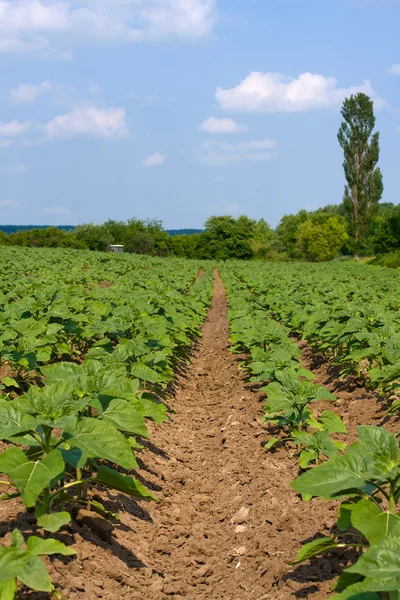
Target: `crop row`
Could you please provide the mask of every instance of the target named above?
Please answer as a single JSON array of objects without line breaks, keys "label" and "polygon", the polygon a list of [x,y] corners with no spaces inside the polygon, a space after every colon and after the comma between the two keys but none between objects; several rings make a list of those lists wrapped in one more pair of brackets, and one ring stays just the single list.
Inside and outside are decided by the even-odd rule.
[{"label": "crop row", "polygon": [[[210,269],[197,281],[200,264],[193,261],[160,261],[138,257],[126,257],[79,253],[5,249],[2,263],[0,283],[0,371],[3,390],[0,402],[0,439],[7,444],[0,456],[0,470],[7,478],[0,482],[4,490],[1,501],[19,497],[27,509],[34,510],[38,528],[54,534],[70,522],[72,507],[85,505],[106,517],[111,517],[101,502],[93,497],[96,487],[113,489],[131,496],[148,500],[156,499],[140,482],[128,473],[138,467],[135,454],[141,450],[141,439],[148,438],[147,419],[160,423],[168,419],[168,409],[161,401],[179,363],[188,359],[188,350],[207,312],[212,291],[212,273]],[[7,600],[14,598],[18,580],[33,589],[50,592],[54,588],[39,555],[55,553],[73,554],[73,550],[46,534],[46,539],[31,535],[24,548],[24,537],[15,529],[11,547],[0,547],[0,599]],[[11,258],[14,271],[10,275]]]},{"label": "crop row", "polygon": [[[396,412],[400,407],[397,397],[397,391],[400,386],[400,275],[389,269],[359,265],[334,263],[329,265],[276,264],[265,264],[246,273],[246,284],[257,296],[260,307],[270,311],[282,322],[301,335],[313,348],[326,354],[331,361],[340,366],[342,374],[353,374],[364,379],[367,386],[378,389],[385,397],[393,399],[391,412]],[[238,266],[239,275],[243,270]]]},{"label": "crop row", "polygon": [[[335,586],[337,600],[377,600],[381,598],[399,599],[400,585],[400,514],[397,510],[400,493],[400,455],[397,437],[380,427],[362,426],[358,428],[358,441],[348,446],[331,438],[330,433],[345,433],[345,428],[338,416],[326,411],[317,419],[312,415],[311,404],[321,398],[335,400],[329,391],[313,382],[313,375],[301,367],[298,345],[289,337],[291,330],[271,317],[271,312],[286,323],[291,321],[302,324],[303,330],[313,331],[318,349],[323,346],[318,335],[318,325],[308,325],[307,317],[312,320],[314,305],[302,304],[300,309],[296,303],[301,294],[301,275],[293,275],[299,265],[263,265],[257,268],[232,263],[222,268],[222,275],[228,289],[232,350],[246,354],[243,365],[253,381],[265,384],[261,389],[265,392],[264,419],[275,424],[281,432],[279,437],[271,438],[266,445],[267,450],[284,441],[290,440],[299,447],[299,466],[304,472],[290,484],[306,501],[315,496],[328,500],[340,499],[336,532],[328,537],[319,536],[301,548],[295,562],[301,562],[334,549],[357,549],[358,560],[342,572]],[[308,284],[318,290],[328,288],[328,279],[319,272],[325,283],[320,282],[312,271],[307,273]],[[362,319],[373,312],[374,308],[366,306],[364,297]],[[356,297],[357,311],[353,305],[349,312],[361,312],[361,299]],[[351,344],[358,333],[353,332],[353,336],[345,341]],[[329,311],[329,299],[325,299],[324,310]],[[379,289],[375,289],[370,296],[379,295]],[[306,302],[310,302],[310,294],[306,294]],[[340,357],[340,365],[346,351]],[[391,390],[395,389],[393,380]]]}]

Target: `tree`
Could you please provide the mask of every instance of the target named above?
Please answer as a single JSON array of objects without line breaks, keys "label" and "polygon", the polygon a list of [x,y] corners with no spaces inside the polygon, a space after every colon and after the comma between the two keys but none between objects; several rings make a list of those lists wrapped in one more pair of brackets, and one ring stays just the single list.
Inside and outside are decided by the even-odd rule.
[{"label": "tree", "polygon": [[302,223],[308,220],[309,216],[306,210],[301,210],[295,215],[292,214],[283,216],[279,224],[276,229],[279,251],[286,253],[289,258],[297,259],[301,257],[297,246],[297,232]]},{"label": "tree", "polygon": [[205,259],[210,259],[225,260],[230,258],[243,259],[249,259],[253,257],[253,253],[251,245],[254,237],[254,229],[257,222],[243,215],[236,219],[231,216],[213,216],[208,219],[205,224],[205,230],[199,237],[197,249],[198,253],[196,258]]},{"label": "tree", "polygon": [[383,191],[382,175],[380,169],[376,167],[379,160],[379,132],[373,133],[375,125],[375,119],[372,100],[366,95],[361,92],[345,100],[341,112],[344,119],[339,129],[338,140],[344,152],[344,161],[343,166],[347,183],[344,194],[344,205],[350,233],[356,241],[355,249],[361,248],[366,238],[371,220],[376,213]]},{"label": "tree", "polygon": [[336,257],[348,238],[345,226],[340,217],[321,214],[316,218],[305,221],[299,227],[297,231],[297,246],[299,251],[305,259],[314,262],[329,261]]}]

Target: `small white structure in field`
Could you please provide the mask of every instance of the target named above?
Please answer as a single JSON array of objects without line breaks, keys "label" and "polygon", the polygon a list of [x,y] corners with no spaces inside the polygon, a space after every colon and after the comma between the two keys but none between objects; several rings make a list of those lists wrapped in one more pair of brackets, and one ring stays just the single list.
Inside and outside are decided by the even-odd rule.
[{"label": "small white structure in field", "polygon": [[124,246],[122,245],[109,245],[108,250],[108,252],[120,253],[124,252]]}]

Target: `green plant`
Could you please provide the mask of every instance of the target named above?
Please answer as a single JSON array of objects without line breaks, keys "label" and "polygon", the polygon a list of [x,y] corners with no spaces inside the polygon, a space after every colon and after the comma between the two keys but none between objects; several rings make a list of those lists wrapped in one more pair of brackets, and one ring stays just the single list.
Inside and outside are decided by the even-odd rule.
[{"label": "green plant", "polygon": [[356,563],[344,570],[335,588],[342,591],[334,598],[342,600],[349,598],[371,600],[382,598],[397,599],[400,588],[400,564],[399,560],[400,540],[400,513],[396,510],[400,495],[400,461],[399,444],[397,438],[382,428],[374,426],[360,426],[358,430],[359,440],[350,446],[344,454],[333,458],[300,475],[291,485],[296,492],[326,499],[344,499],[339,508],[338,527],[342,534],[318,538],[304,545],[297,556],[296,563],[338,548],[355,548],[359,550],[360,556]]},{"label": "green plant", "polygon": [[16,597],[18,581],[22,583],[28,587],[36,591],[51,592],[56,592],[53,586],[45,565],[40,557],[49,555],[60,554],[64,556],[71,556],[76,554],[75,551],[69,548],[62,543],[54,539],[45,539],[34,536],[28,537],[25,549],[23,536],[19,530],[15,529],[12,534],[12,542],[10,547],[0,546],[0,596],[1,600],[12,600]]}]

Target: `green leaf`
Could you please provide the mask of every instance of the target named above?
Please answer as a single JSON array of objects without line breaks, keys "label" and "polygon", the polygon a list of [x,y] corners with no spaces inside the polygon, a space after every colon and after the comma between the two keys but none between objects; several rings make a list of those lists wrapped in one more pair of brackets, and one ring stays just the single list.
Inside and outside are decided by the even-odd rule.
[{"label": "green leaf", "polygon": [[24,538],[22,534],[18,529],[14,529],[12,533],[12,547],[18,549],[20,549],[24,543]]},{"label": "green leaf", "polygon": [[14,435],[28,431],[34,431],[38,425],[37,420],[29,414],[13,406],[13,402],[9,402],[0,404],[0,439],[8,439]]},{"label": "green leaf", "polygon": [[331,597],[331,600],[380,600],[379,595],[374,591],[369,590],[370,586],[369,582],[365,580],[354,584],[348,587],[342,592]]},{"label": "green leaf", "polygon": [[52,585],[50,577],[44,564],[40,558],[32,553],[26,552],[29,557],[29,561],[22,568],[18,570],[17,577],[24,584],[33,589],[38,591],[51,592],[52,588]]},{"label": "green leaf", "polygon": [[358,453],[353,455],[342,455],[325,462],[302,474],[290,484],[293,489],[300,493],[310,494],[328,499],[334,495],[346,495],[346,491],[351,488],[360,488],[366,484],[364,462]]},{"label": "green leaf", "polygon": [[67,512],[59,512],[55,513],[45,514],[38,518],[38,526],[44,529],[45,531],[56,532],[63,526],[69,524],[71,520],[71,515]]},{"label": "green leaf", "polygon": [[49,452],[42,460],[42,464],[48,468],[52,481],[57,479],[64,475],[65,465],[61,452],[57,449],[56,449]]},{"label": "green leaf", "polygon": [[349,573],[345,570],[340,573],[340,575],[336,582],[332,586],[332,590],[344,590],[348,587],[363,580],[363,578],[361,575]]},{"label": "green leaf", "polygon": [[20,387],[18,383],[14,378],[10,377],[3,377],[0,381],[7,387],[14,387],[18,388]]},{"label": "green leaf", "polygon": [[121,399],[114,399],[109,404],[107,408],[101,415],[101,419],[109,422],[119,430],[124,431],[147,438],[150,437],[143,418],[140,414],[128,401]]},{"label": "green leaf", "polygon": [[379,455],[385,455],[389,461],[397,461],[399,457],[399,443],[395,435],[392,434],[381,427],[368,425],[358,426],[357,430],[360,441],[372,452]]},{"label": "green leaf", "polygon": [[37,556],[25,550],[0,547],[0,581],[11,579],[16,577],[26,585],[31,588],[40,591],[50,592],[52,588],[51,581],[46,569],[41,559]]},{"label": "green leaf", "polygon": [[300,454],[299,459],[299,465],[301,469],[306,469],[311,461],[314,460],[318,459],[318,452],[311,450],[304,449]]},{"label": "green leaf", "polygon": [[16,578],[12,578],[0,581],[0,600],[14,600],[16,595],[17,589],[17,583]]},{"label": "green leaf", "polygon": [[298,553],[297,557],[293,564],[297,564],[309,559],[317,555],[322,554],[331,550],[338,547],[333,537],[324,538],[319,538],[303,545]]},{"label": "green leaf", "polygon": [[362,575],[372,580],[379,582],[379,587],[374,591],[388,591],[400,589],[400,537],[386,537],[382,543],[372,546],[367,552],[362,555],[356,563],[347,569],[348,572]]},{"label": "green leaf", "polygon": [[83,468],[87,462],[88,458],[88,454],[79,448],[77,447],[67,448],[61,448],[61,453],[66,463],[76,468]]},{"label": "green leaf", "polygon": [[342,532],[346,531],[351,528],[352,524],[351,516],[354,509],[357,503],[350,501],[346,500],[340,504],[337,522],[338,527]]},{"label": "green leaf", "polygon": [[22,500],[27,508],[34,506],[40,494],[45,487],[49,486],[52,478],[49,469],[39,461],[30,461],[15,468],[9,475],[14,485],[17,487],[21,494]]},{"label": "green leaf", "polygon": [[381,542],[388,536],[395,527],[400,525],[400,517],[386,512],[382,512],[376,504],[367,498],[362,498],[354,507],[351,518],[352,525],[360,531],[365,536],[372,546]]},{"label": "green leaf", "polygon": [[57,540],[53,539],[45,539],[34,536],[31,536],[27,542],[27,550],[33,554],[42,556],[45,555],[60,554],[64,556],[71,556],[77,554],[73,549],[66,546],[62,543]]},{"label": "green leaf", "polygon": [[79,448],[90,456],[96,458],[103,458],[119,465],[126,469],[134,469],[138,466],[129,443],[123,435],[110,424],[94,418],[83,418],[72,428],[68,432],[72,437],[67,440],[70,446],[75,446]]},{"label": "green leaf", "polygon": [[323,425],[325,430],[331,433],[347,433],[347,429],[339,415],[333,412],[326,410],[320,415],[319,420]]},{"label": "green leaf", "polygon": [[134,363],[131,368],[131,374],[135,377],[145,382],[156,384],[154,383],[164,383],[165,380],[162,374],[159,373],[149,367],[143,363]]},{"label": "green leaf", "polygon": [[23,502],[27,508],[34,506],[40,494],[44,488],[50,485],[51,481],[62,475],[64,468],[64,462],[60,453],[58,450],[53,450],[42,460],[25,462],[17,466],[8,473],[13,483],[19,489]]},{"label": "green leaf", "polygon": [[152,419],[155,423],[162,423],[169,419],[168,418],[167,414],[168,409],[165,405],[160,402],[155,400],[151,395],[147,393],[143,393],[140,397],[136,396],[129,397],[129,401],[143,417]]},{"label": "green leaf", "polygon": [[8,448],[0,454],[0,472],[9,475],[15,468],[28,462],[28,460],[23,451],[13,445],[12,447]]},{"label": "green leaf", "polygon": [[152,500],[157,500],[157,498],[150,493],[140,482],[131,477],[120,474],[118,471],[104,466],[100,466],[96,477],[95,482],[106,487],[120,491],[132,496]]},{"label": "green leaf", "polygon": [[265,443],[264,448],[267,452],[268,451],[275,447],[281,440],[280,438],[270,438],[266,444]]}]

